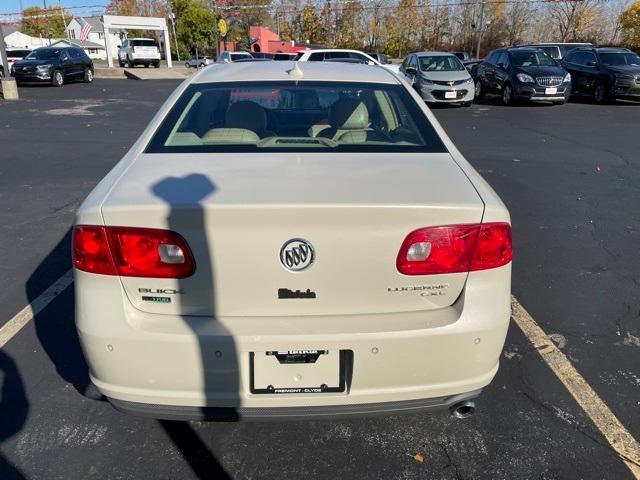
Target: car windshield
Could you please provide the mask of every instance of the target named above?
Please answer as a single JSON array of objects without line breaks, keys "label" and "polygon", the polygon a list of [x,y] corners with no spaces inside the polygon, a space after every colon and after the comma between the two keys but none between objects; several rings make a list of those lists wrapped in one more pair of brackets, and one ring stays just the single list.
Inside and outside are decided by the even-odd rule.
[{"label": "car windshield", "polygon": [[456,56],[450,55],[442,56],[419,56],[419,62],[420,70],[424,72],[447,71],[460,71],[465,70],[464,66]]},{"label": "car windshield", "polygon": [[607,53],[599,53],[600,60],[603,64],[613,66],[622,66],[627,65],[636,66],[640,66],[640,57],[634,53],[628,52],[611,52]]},{"label": "car windshield", "polygon": [[58,58],[61,52],[61,49],[54,49],[48,48],[46,49],[38,49],[31,52],[25,59],[32,60],[45,60],[54,59]]},{"label": "car windshield", "polygon": [[513,65],[517,67],[544,66],[556,66],[558,63],[543,51],[513,51],[511,54],[511,60]]},{"label": "car windshield", "polygon": [[155,134],[146,151],[150,153],[256,151],[264,150],[279,151],[400,151],[445,152],[444,146],[422,111],[403,86],[394,84],[295,81],[261,82],[192,84],[176,103]]}]

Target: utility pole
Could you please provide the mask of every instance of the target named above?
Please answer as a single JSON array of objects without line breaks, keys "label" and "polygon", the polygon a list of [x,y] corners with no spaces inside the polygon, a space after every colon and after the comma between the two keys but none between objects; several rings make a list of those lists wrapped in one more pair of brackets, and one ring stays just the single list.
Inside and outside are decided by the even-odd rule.
[{"label": "utility pole", "polygon": [[477,26],[478,32],[478,37],[476,49],[476,58],[479,59],[480,57],[480,53],[482,37],[483,29],[483,24],[484,20],[483,19],[485,3],[483,0],[481,3],[480,17],[479,22]]},{"label": "utility pole", "polygon": [[173,33],[174,41],[178,62],[180,62],[181,61],[180,56],[177,39],[175,24],[176,16],[172,9],[169,14],[171,21]]},{"label": "utility pole", "polygon": [[43,0],[44,10],[44,17],[47,27],[47,32],[48,42],[50,46],[51,44],[51,32],[47,16],[48,12],[46,0]]},{"label": "utility pole", "polygon": [[67,30],[66,20],[63,8],[62,7],[61,0],[58,0],[58,5],[63,22],[66,34],[67,34],[67,37],[70,41],[70,37],[68,29]]},{"label": "utility pole", "polygon": [[16,100],[19,98],[17,84],[14,78],[11,77],[8,68],[8,62],[6,52],[6,45],[5,47],[3,28],[0,23],[0,58],[3,68],[4,75],[0,81],[1,90],[4,100]]}]

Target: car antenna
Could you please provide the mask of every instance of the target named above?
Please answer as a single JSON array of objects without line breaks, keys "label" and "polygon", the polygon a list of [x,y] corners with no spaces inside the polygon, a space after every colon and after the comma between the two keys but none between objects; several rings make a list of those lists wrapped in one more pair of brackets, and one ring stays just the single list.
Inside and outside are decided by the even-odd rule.
[{"label": "car antenna", "polygon": [[297,61],[295,63],[294,61],[294,65],[290,70],[286,70],[290,77],[297,78],[302,78],[304,75],[303,71],[300,68]]}]

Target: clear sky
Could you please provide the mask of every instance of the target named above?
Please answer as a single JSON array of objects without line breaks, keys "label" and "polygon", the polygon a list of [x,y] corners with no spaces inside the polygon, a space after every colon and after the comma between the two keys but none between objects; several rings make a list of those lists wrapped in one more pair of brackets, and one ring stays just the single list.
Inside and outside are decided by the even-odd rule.
[{"label": "clear sky", "polygon": [[[32,6],[36,6],[43,7],[43,0],[0,0],[0,13],[9,13],[20,12],[21,8],[26,8]],[[88,6],[94,8],[88,8],[88,10],[95,10],[99,8],[93,6],[105,6],[108,2],[108,0],[61,0],[62,6],[66,8],[73,7],[81,7]],[[46,0],[47,6],[58,6],[58,0]],[[75,12],[78,10],[72,9],[71,12]]]}]

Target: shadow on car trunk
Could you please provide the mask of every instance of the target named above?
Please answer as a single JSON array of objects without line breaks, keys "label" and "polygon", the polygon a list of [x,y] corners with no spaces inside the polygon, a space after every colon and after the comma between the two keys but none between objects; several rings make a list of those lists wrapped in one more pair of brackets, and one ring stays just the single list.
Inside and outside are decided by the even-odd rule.
[{"label": "shadow on car trunk", "polygon": [[[184,177],[172,177],[164,179],[153,186],[153,193],[169,205],[170,210],[166,220],[166,228],[186,236],[187,244],[193,248],[197,246],[194,256],[198,277],[205,282],[204,289],[209,292],[211,317],[202,317],[183,315],[183,322],[193,330],[193,337],[197,340],[201,362],[203,406],[195,413],[201,420],[213,420],[236,421],[240,418],[236,410],[240,403],[237,352],[233,338],[216,317],[214,269],[212,263],[213,256],[204,209],[202,201],[216,192],[216,185],[203,174],[191,174]],[[189,423],[166,420],[160,420],[162,427],[174,443],[195,474],[200,478],[230,478],[223,468]],[[215,401],[216,397],[224,399],[225,404],[223,408],[218,408],[220,400]],[[180,281],[178,290],[184,290],[189,288]],[[182,214],[188,210],[189,215]]]}]

